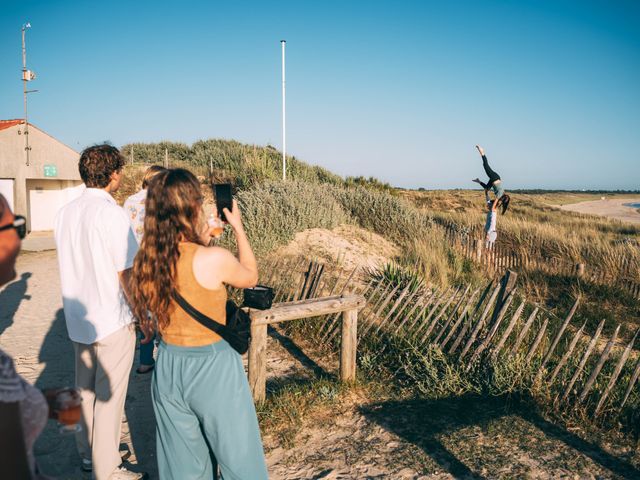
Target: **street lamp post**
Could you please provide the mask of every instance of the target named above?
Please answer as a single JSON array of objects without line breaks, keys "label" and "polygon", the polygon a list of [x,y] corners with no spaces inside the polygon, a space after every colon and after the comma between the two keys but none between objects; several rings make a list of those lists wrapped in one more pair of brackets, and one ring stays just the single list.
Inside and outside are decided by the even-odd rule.
[{"label": "street lamp post", "polygon": [[27,28],[28,29],[32,27],[28,21],[27,23],[23,25],[21,30],[22,34],[22,57],[23,63],[22,76],[23,86],[24,108],[24,129],[25,145],[26,165],[29,166],[30,162],[29,154],[31,149],[29,142],[28,118],[27,97],[28,93],[36,92],[38,90],[27,90],[27,82],[35,79],[36,77],[35,73],[27,69],[26,64],[26,49],[25,36]]}]

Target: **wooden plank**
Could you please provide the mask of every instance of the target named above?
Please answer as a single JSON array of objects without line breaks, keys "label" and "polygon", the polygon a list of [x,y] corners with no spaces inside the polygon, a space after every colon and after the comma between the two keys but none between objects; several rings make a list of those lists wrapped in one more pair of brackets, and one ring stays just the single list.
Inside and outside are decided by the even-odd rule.
[{"label": "wooden plank", "polygon": [[[589,357],[599,338],[605,323],[604,318],[600,323],[594,335],[582,356],[581,360],[574,373],[562,396],[559,401],[564,402],[569,395],[577,379],[581,373]],[[558,398],[556,398],[554,404],[558,404]]]},{"label": "wooden plank", "polygon": [[539,311],[539,307],[536,306],[528,318],[518,336],[511,350],[511,355],[516,354],[519,347],[529,330]]},{"label": "wooden plank", "polygon": [[400,285],[396,285],[380,305],[375,313],[371,318],[371,320],[368,325],[365,325],[360,337],[364,337],[368,332],[374,325],[376,318],[379,318],[385,307],[390,303],[398,289],[399,289]]},{"label": "wooden plank", "polygon": [[586,325],[586,321],[581,327],[575,334],[568,348],[565,352],[553,371],[548,382],[550,384],[552,384],[556,377],[568,360],[573,352],[578,342],[581,337]]},{"label": "wooden plank", "polygon": [[568,325],[572,319],[575,313],[580,302],[580,297],[578,297],[574,303],[569,313],[565,319],[560,329],[557,333],[544,358],[539,368],[537,376],[541,375],[544,368],[551,357],[555,349],[566,329]]},{"label": "wooden plank", "polygon": [[437,299],[434,305],[430,310],[426,318],[418,325],[416,330],[411,334],[416,336],[423,328],[429,324],[430,320],[435,313],[438,309],[442,302],[447,296],[451,292],[451,288],[446,289]]},{"label": "wooden plank", "polygon": [[449,331],[446,337],[441,341],[440,347],[443,351],[449,341],[453,336],[469,311],[474,302],[476,297],[480,290],[480,287],[474,291],[469,299],[466,304],[462,312],[458,317],[456,321]]},{"label": "wooden plank", "polygon": [[354,382],[356,379],[356,360],[357,338],[357,320],[358,310],[355,309],[343,311],[340,364],[340,378],[342,382]]},{"label": "wooden plank", "polygon": [[428,300],[423,294],[421,298],[414,302],[414,305],[404,317],[404,319],[400,322],[398,324],[394,331],[393,330],[393,335],[396,335],[399,331],[406,323],[410,319],[411,319],[416,310],[421,306],[424,306]]},{"label": "wooden plank", "polygon": [[477,359],[488,346],[498,329],[515,295],[515,288],[509,294],[504,303],[500,306],[500,310],[494,323],[489,332],[479,346],[472,355],[468,363],[467,370],[469,370],[474,361]]},{"label": "wooden plank", "polygon": [[445,314],[447,309],[453,301],[457,294],[460,288],[456,289],[447,302],[441,309],[439,314],[437,315],[429,326],[422,338],[422,342],[426,341],[429,336],[439,320]]},{"label": "wooden plank", "polygon": [[[421,311],[420,315],[416,316],[407,327],[405,331],[409,332],[415,327],[419,320],[422,320],[421,326],[425,321],[425,314],[427,309],[433,305],[435,299],[437,306],[441,300],[442,296],[441,294],[440,296],[437,288],[433,290],[433,291],[428,301],[424,306],[423,310]],[[432,309],[431,307],[429,314],[431,314]],[[427,317],[430,318],[430,316]]]},{"label": "wooden plank", "polygon": [[416,288],[406,299],[399,309],[396,311],[395,315],[386,322],[386,326],[389,327],[396,322],[399,317],[402,316],[403,312],[406,312],[410,304],[414,306],[409,310],[413,311],[415,308],[418,302],[415,301],[416,297],[420,295],[420,288]]},{"label": "wooden plank", "polygon": [[526,299],[523,299],[520,305],[516,310],[509,323],[507,327],[503,333],[499,341],[493,350],[492,354],[492,358],[496,358],[499,353],[506,342],[516,324],[519,319],[526,304]]},{"label": "wooden plank", "polygon": [[460,297],[459,300],[450,313],[448,317],[440,331],[432,343],[438,344],[443,335],[453,320],[459,308],[464,301],[468,292],[470,291],[471,285],[468,285]]},{"label": "wooden plank", "polygon": [[402,304],[402,308],[399,310],[399,314],[404,308],[403,300],[405,302],[405,298],[409,293],[411,286],[409,282],[402,291],[392,306],[387,313],[383,320],[378,323],[377,327],[373,333],[377,334],[384,324],[388,322],[393,314],[398,308]]},{"label": "wooden plank", "polygon": [[249,346],[248,359],[248,379],[250,388],[255,402],[260,403],[264,401],[266,397],[266,358],[267,336],[267,325],[257,325],[252,322],[251,329],[251,341]]},{"label": "wooden plank", "polygon": [[594,416],[597,416],[599,412],[615,384],[622,370],[622,369],[628,358],[638,335],[638,331],[636,333],[625,349],[616,366],[607,386],[600,399],[594,412]]},{"label": "wooden plank", "polygon": [[318,316],[353,309],[361,309],[365,304],[365,298],[361,295],[351,295],[342,297],[337,296],[306,300],[301,302],[280,303],[267,310],[253,310],[249,312],[252,319],[252,325],[265,325],[287,321]]},{"label": "wooden plank", "polygon": [[[324,333],[320,339],[320,343],[323,344],[332,339],[334,335],[334,327],[336,326],[338,318],[341,313],[335,313],[325,322]],[[376,280],[373,279],[372,278],[364,289],[360,294],[366,298],[366,296]],[[343,296],[348,285],[347,281],[343,286],[338,296]],[[375,295],[376,289],[374,289],[371,295]],[[378,283],[377,288],[379,288],[382,284]],[[350,277],[350,279],[355,272],[355,269]]]},{"label": "wooden plank", "polygon": [[532,359],[544,335],[546,328],[548,324],[548,320],[549,319],[545,318],[544,322],[535,339],[525,359],[525,363],[529,363]]},{"label": "wooden plank", "polygon": [[484,326],[485,321],[492,306],[494,306],[497,299],[498,294],[502,286],[497,286],[489,300],[481,317],[473,329],[468,340],[463,349],[460,355],[460,360],[464,357],[469,350],[472,344],[475,342],[476,338],[480,331]]},{"label": "wooden plank", "polygon": [[635,368],[624,395],[623,400],[620,406],[621,410],[623,408],[627,401],[635,384],[640,376],[640,357]]},{"label": "wooden plank", "polygon": [[613,335],[605,347],[594,369],[588,379],[578,399],[578,403],[583,403],[587,396],[589,392],[606,361],[614,344],[620,329],[620,325],[618,325]]}]

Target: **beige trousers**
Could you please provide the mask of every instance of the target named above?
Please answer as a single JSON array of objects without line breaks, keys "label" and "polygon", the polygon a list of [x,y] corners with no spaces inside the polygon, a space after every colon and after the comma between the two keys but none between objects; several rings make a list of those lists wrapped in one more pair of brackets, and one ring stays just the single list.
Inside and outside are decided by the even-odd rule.
[{"label": "beige trousers", "polygon": [[119,449],[123,411],[135,349],[135,331],[133,325],[128,325],[101,340],[90,345],[73,342],[74,346],[76,366],[75,378],[77,387],[81,390],[82,402],[82,430],[76,434],[77,447],[81,457],[85,459],[93,459],[93,477],[98,480],[107,480],[113,472],[121,463]]}]

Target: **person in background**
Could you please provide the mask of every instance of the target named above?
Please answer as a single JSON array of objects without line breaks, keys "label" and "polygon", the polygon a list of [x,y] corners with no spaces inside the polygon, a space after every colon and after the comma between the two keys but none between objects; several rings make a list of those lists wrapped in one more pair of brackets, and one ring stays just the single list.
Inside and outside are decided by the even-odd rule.
[{"label": "person in background", "polygon": [[[167,170],[163,167],[158,165],[151,165],[145,172],[142,182],[142,186],[141,190],[127,198],[123,207],[128,216],[137,241],[139,246],[141,244],[144,230],[145,203],[147,195],[147,188],[151,179],[161,172]],[[141,375],[152,371],[154,367],[154,363],[153,355],[155,340],[155,335],[153,335],[151,340],[140,343],[139,367],[135,371]]]},{"label": "person in background", "polygon": [[505,192],[500,175],[491,169],[488,163],[487,157],[485,156],[484,149],[480,146],[476,144],[476,148],[482,157],[484,170],[489,178],[489,182],[485,184],[478,178],[474,179],[473,182],[480,184],[487,193],[490,188],[494,192],[496,200],[500,200],[503,211],[501,212],[505,214],[509,205],[510,197]]},{"label": "person in background", "polygon": [[54,231],[58,257],[65,318],[69,336],[74,345],[76,386],[80,389],[82,398],[82,431],[75,435],[83,471],[92,471],[96,480],[117,480],[146,478],[146,474],[133,472],[123,466],[119,451],[122,417],[135,348],[134,318],[126,300],[129,275],[138,246],[126,213],[117,204],[112,195],[120,187],[125,160],[117,148],[109,145],[100,145],[86,148],[80,156],[79,166],[80,175],[87,188],[81,196],[61,208],[56,218]]},{"label": "person in background", "polygon": [[487,216],[484,229],[485,231],[485,248],[492,248],[497,238],[497,232],[496,228],[497,224],[497,212],[498,204],[500,200],[491,200],[487,190],[485,190],[485,196],[487,208]]},{"label": "person in background", "polygon": [[243,227],[237,202],[233,202],[232,212],[225,208],[224,214],[235,235],[238,251],[238,259],[227,249],[208,245],[215,228],[208,226],[203,209],[203,198],[199,182],[192,173],[182,169],[171,169],[157,175],[149,186],[142,244],[133,267],[131,287],[131,302],[142,329],[149,338],[156,327],[161,335],[152,383],[152,396],[156,422],[156,441],[159,475],[161,479],[209,479],[214,477],[212,452],[221,468],[222,478],[240,480],[267,480],[268,476],[255,409],[240,355],[222,338],[192,318],[173,301],[172,294],[176,290],[196,309],[220,323],[226,324],[226,284],[239,288],[255,287],[258,277],[257,264]]},{"label": "person in background", "polygon": [[[40,391],[28,383],[16,372],[12,358],[0,348],[0,476],[7,479],[24,480],[46,477],[36,475],[36,466],[33,448],[35,441],[45,427],[49,411],[45,397]],[[5,198],[0,194],[0,287],[16,278],[15,264],[21,245],[21,240],[26,234],[26,221],[24,217],[14,216]]]}]

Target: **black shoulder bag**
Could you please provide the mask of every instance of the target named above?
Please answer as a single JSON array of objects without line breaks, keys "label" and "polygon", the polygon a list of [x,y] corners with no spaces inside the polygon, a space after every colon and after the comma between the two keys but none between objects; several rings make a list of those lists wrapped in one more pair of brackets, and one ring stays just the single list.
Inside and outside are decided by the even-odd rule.
[{"label": "black shoulder bag", "polygon": [[220,323],[202,313],[193,307],[181,294],[174,290],[173,294],[173,298],[184,311],[201,324],[216,333],[225,340],[241,355],[247,352],[251,338],[250,329],[251,320],[248,314],[243,310],[237,307],[235,303],[231,300],[227,300],[226,305],[226,325]]}]

